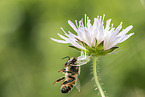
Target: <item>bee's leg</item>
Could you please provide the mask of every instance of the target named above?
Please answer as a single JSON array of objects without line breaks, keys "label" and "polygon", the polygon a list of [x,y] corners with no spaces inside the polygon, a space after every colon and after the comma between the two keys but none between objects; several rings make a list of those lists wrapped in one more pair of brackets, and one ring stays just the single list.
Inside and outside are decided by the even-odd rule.
[{"label": "bee's leg", "polygon": [[63,69],[67,66],[64,65],[62,69]]},{"label": "bee's leg", "polygon": [[61,85],[63,85],[68,84],[68,83],[73,85],[72,88],[74,86],[75,82],[75,77],[69,76],[68,75],[69,79],[69,80],[64,81]]},{"label": "bee's leg", "polygon": [[64,76],[60,78],[54,82],[53,81],[53,85],[55,83],[57,83],[64,80],[66,78]]},{"label": "bee's leg", "polygon": [[66,69],[62,69],[57,72],[62,72],[66,71]]}]

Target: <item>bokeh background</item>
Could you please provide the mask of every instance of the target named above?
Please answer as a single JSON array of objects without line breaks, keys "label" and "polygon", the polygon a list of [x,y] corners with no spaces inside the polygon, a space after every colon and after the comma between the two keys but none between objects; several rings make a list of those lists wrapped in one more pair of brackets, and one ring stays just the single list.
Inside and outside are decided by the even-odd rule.
[{"label": "bokeh background", "polygon": [[93,78],[92,71],[92,64],[91,62],[81,67],[81,73],[80,77],[81,83],[81,92],[78,92],[75,87],[70,93],[66,94],[60,94],[60,83],[53,85],[51,84],[63,75],[62,73],[57,73],[58,70],[62,68],[63,64],[67,61],[66,59],[62,60],[60,59],[66,56],[76,57],[81,54],[70,48],[66,45],[60,44],[50,40],[51,37],[61,39],[57,36],[57,32],[58,33],[64,34],[59,27],[63,27],[67,32],[69,30],[75,33],[72,29],[68,24],[67,21],[70,20],[74,22],[74,20],[79,20],[84,17],[84,14],[87,14],[93,22],[93,18],[101,15],[105,14],[105,20],[109,19],[111,18],[114,25],[116,28],[123,21],[123,29],[132,24],[135,27],[128,33],[135,32],[133,36],[123,43],[119,44],[119,50],[121,50],[119,53],[106,56],[99,58],[97,71],[98,70],[100,81],[108,97],[145,97],[145,5],[144,0],[78,0],[0,0],[0,97],[101,97],[98,91],[93,90],[96,88]]}]

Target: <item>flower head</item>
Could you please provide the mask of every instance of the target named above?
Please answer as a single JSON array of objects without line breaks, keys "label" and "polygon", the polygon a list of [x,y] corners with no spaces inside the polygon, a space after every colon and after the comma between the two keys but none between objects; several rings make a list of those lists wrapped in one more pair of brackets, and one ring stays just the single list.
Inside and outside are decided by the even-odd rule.
[{"label": "flower head", "polygon": [[75,19],[76,25],[69,20],[68,21],[69,24],[74,30],[77,34],[77,35],[74,34],[69,31],[67,33],[61,28],[65,35],[66,36],[63,36],[58,33],[58,35],[64,40],[59,40],[52,38],[51,39],[57,42],[62,43],[69,43],[71,44],[70,47],[74,48],[80,51],[85,51],[88,53],[86,54],[97,56],[104,55],[110,53],[119,47],[116,47],[117,44],[122,42],[126,40],[135,33],[126,34],[134,27],[132,25],[122,30],[122,21],[120,24],[117,28],[114,28],[113,25],[113,23],[111,27],[110,28],[111,19],[110,19],[106,21],[106,25],[104,27],[104,19],[105,15],[101,16],[99,16],[96,18],[94,18],[94,22],[95,23],[91,24],[91,20],[85,14],[85,24],[83,23],[83,19],[80,20],[78,25],[77,19],[76,21]]}]

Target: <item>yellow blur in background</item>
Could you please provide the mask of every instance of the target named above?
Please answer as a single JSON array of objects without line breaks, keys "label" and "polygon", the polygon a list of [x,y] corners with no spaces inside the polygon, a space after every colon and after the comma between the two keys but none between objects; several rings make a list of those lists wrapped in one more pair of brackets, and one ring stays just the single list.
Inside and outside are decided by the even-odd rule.
[{"label": "yellow blur in background", "polygon": [[63,27],[66,31],[70,30],[70,31],[75,33],[72,29],[68,24],[67,21],[70,20],[73,22],[82,18],[84,18],[84,14],[87,14],[93,22],[93,18],[97,17],[97,15],[101,15],[105,14],[105,21],[111,18],[114,25],[116,28],[123,21],[123,29],[130,25],[134,26],[130,32],[136,33],[130,38],[126,41],[118,45],[121,51],[119,53],[106,56],[99,58],[97,70],[104,90],[105,90],[108,97],[145,97],[145,7],[142,5],[145,5],[144,0],[77,0],[0,0],[0,97],[101,97],[97,90],[93,90],[96,88],[93,77],[92,72],[92,61],[81,67],[80,82],[81,80],[81,90],[79,93],[75,87],[70,93],[66,94],[60,94],[60,83],[52,85],[52,83],[64,74],[56,72],[61,69],[64,64],[67,60],[61,60],[64,56],[76,57],[80,55],[80,53],[70,48],[66,45],[57,43],[51,40],[50,37],[60,39],[57,34],[58,33],[64,34],[59,27]]}]

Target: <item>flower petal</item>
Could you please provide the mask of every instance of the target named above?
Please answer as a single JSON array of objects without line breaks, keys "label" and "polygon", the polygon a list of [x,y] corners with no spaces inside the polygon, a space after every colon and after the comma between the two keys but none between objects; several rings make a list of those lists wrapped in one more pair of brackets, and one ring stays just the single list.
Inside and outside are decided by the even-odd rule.
[{"label": "flower petal", "polygon": [[134,27],[131,25],[129,26],[125,29],[124,29],[117,35],[120,36],[124,36],[127,32],[128,34],[128,30],[129,31]]},{"label": "flower petal", "polygon": [[50,38],[54,41],[60,43],[69,43],[67,41],[54,39],[55,38]]},{"label": "flower petal", "polygon": [[69,20],[68,19],[68,23],[77,33],[78,30],[74,24]]},{"label": "flower petal", "polygon": [[59,37],[60,37],[65,40],[68,40],[68,38],[63,36],[62,35],[58,33]]},{"label": "flower petal", "polygon": [[120,43],[126,40],[134,34],[135,33],[130,33],[129,35],[125,35],[122,39],[123,40],[119,40],[121,41],[118,43]]},{"label": "flower petal", "polygon": [[122,21],[118,27],[117,27],[113,33],[116,35],[118,34],[122,27]]}]

